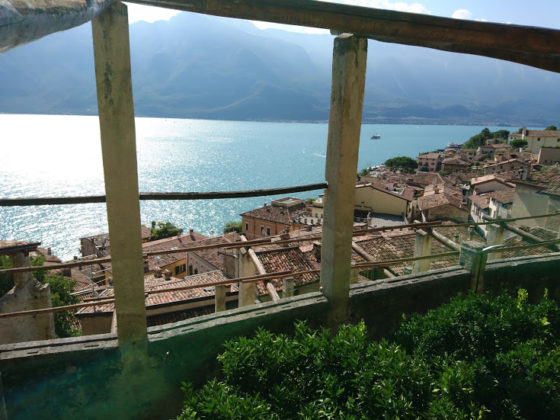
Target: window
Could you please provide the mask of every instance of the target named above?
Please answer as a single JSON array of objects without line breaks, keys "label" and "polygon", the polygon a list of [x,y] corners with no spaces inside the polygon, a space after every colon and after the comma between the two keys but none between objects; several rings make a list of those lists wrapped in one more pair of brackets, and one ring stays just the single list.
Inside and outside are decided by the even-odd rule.
[{"label": "window", "polygon": [[245,231],[247,231],[248,233],[249,229],[249,223],[245,223]]},{"label": "window", "polygon": [[194,273],[194,274],[198,274],[198,268],[195,268]]},{"label": "window", "polygon": [[186,271],[186,266],[184,263],[183,265],[177,266],[175,268],[175,274],[177,275],[182,273]]},{"label": "window", "polygon": [[271,231],[269,226],[268,228],[267,226],[266,231],[267,236],[270,236]]},{"label": "window", "polygon": [[189,271],[188,269],[189,275],[193,275],[193,266],[191,265],[189,265]]},{"label": "window", "polygon": [[262,226],[261,225],[260,230],[261,235],[264,235],[264,226]]}]

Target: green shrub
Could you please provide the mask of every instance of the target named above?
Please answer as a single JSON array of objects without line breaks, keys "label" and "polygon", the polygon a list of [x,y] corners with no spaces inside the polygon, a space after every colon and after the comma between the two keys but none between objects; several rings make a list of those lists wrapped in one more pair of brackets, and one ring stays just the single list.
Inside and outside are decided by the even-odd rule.
[{"label": "green shrub", "polygon": [[228,222],[227,222],[223,229],[223,233],[226,234],[232,232],[236,232],[241,233],[242,231],[242,222],[240,221],[230,221]]},{"label": "green shrub", "polygon": [[334,337],[326,330],[313,330],[304,323],[296,323],[294,335],[274,334],[260,328],[253,338],[244,337],[225,343],[225,352],[218,357],[223,376],[221,383],[214,380],[197,392],[185,386],[185,409],[179,418],[261,418],[265,419],[322,418],[396,418],[462,419],[507,418],[554,419],[560,411],[560,309],[546,297],[537,305],[528,305],[526,291],[520,291],[517,298],[469,295],[456,297],[451,302],[423,315],[414,315],[388,340],[370,342],[365,325],[342,326]]},{"label": "green shrub", "polygon": [[[541,338],[549,342],[557,341],[560,336],[560,308],[553,302],[546,298],[538,305],[527,304],[522,292],[516,300],[504,294],[493,299],[489,295],[482,297],[473,294],[455,297],[451,302],[423,315],[413,315],[409,321],[402,324],[392,338],[409,352],[417,351],[431,357],[448,354],[459,360],[474,360],[481,357],[491,357],[497,353],[512,350],[516,344],[533,339]],[[554,322],[542,322],[545,318]]]}]

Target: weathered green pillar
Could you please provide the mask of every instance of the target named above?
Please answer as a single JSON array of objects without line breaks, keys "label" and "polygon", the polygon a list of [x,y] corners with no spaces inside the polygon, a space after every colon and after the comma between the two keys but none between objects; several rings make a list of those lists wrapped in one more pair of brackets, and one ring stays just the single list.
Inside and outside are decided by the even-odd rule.
[{"label": "weathered green pillar", "polygon": [[226,285],[217,285],[219,286],[215,286],[215,312],[219,312],[227,310],[226,309]]},{"label": "weathered green pillar", "polygon": [[[487,243],[490,247],[490,245],[499,245],[504,243],[504,239],[505,229],[503,226],[495,224],[490,224],[486,226],[488,230],[487,239]],[[489,254],[487,260],[498,260],[502,258],[502,252],[498,251]]]},{"label": "weathered green pillar", "polygon": [[333,54],[332,81],[326,166],[326,177],[328,188],[325,195],[322,250],[321,255],[321,285],[323,293],[329,300],[331,309],[330,318],[333,324],[343,321],[348,314],[349,287],[351,275],[351,262],[354,201],[365,80],[367,51],[367,39],[346,34],[335,37]]},{"label": "weathered green pillar", "polygon": [[[418,229],[416,231],[415,244],[415,248],[414,257],[422,257],[431,255],[432,241],[433,238],[429,231]],[[425,259],[423,260],[418,260],[414,261],[413,266],[412,273],[418,273],[427,271],[430,269],[431,259]]]},{"label": "weathered green pillar", "polygon": [[484,275],[488,254],[483,252],[484,244],[477,241],[464,241],[461,245],[459,264],[466,270],[468,270],[471,274],[471,288],[476,293],[480,293],[484,292]]},{"label": "weathered green pillar", "polygon": [[92,22],[97,92],[108,219],[117,320],[119,346],[145,346],[147,338],[146,314],[144,296],[144,275],[141,242],[139,197],[135,138],[135,129],[132,90],[127,7],[117,1]]}]

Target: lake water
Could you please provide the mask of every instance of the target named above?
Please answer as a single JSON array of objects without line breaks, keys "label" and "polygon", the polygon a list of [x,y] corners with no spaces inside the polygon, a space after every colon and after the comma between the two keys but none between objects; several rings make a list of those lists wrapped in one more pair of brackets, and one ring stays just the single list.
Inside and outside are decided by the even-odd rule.
[{"label": "lake water", "polygon": [[[185,119],[136,118],[137,150],[140,192],[203,192],[270,188],[324,182],[327,124],[214,121]],[[98,119],[90,116],[0,115],[0,198],[88,195],[104,195],[104,189]],[[80,205],[16,207],[0,207],[0,239],[39,241],[64,260],[79,254],[79,238],[108,231],[104,204]],[[358,169],[382,163],[388,158],[401,155],[416,157],[419,152],[434,150],[452,142],[463,142],[483,128],[478,126],[374,125],[363,124]],[[148,227],[152,220],[169,221],[186,230],[190,228],[207,235],[218,235],[227,221],[240,219],[240,213],[260,206],[274,196],[245,199],[197,201],[141,202],[141,219]],[[300,197],[316,197],[321,191],[293,194]],[[370,140],[372,134],[381,134],[381,140]]]}]

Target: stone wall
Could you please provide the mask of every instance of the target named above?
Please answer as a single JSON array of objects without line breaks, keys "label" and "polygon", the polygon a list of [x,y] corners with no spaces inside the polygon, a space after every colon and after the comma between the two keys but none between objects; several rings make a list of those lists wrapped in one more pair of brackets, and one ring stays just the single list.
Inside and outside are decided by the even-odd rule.
[{"label": "stone wall", "polygon": [[[47,308],[51,308],[51,297],[49,285],[39,283],[30,272],[14,274],[14,287],[4,295],[0,297],[0,313],[7,313]],[[53,313],[48,314],[32,315],[0,319],[0,344],[14,343],[27,341],[51,339],[55,337]],[[18,253],[12,256],[15,267],[25,267],[30,265],[28,256],[23,253]]]}]

